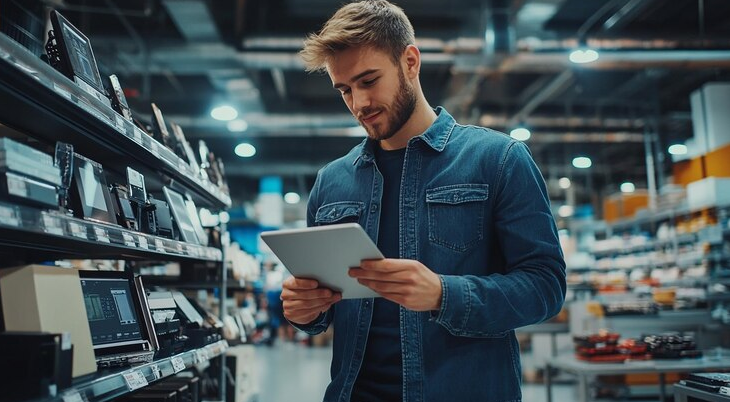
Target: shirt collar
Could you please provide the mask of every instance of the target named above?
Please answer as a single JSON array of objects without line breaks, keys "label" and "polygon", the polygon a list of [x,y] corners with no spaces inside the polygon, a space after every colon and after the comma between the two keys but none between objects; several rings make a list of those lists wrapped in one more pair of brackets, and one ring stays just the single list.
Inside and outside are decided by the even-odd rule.
[{"label": "shirt collar", "polygon": [[[454,119],[443,107],[440,106],[434,109],[437,116],[436,120],[432,124],[425,132],[420,135],[410,139],[409,143],[420,140],[437,152],[443,151],[456,123]],[[374,159],[375,149],[378,145],[374,139],[366,138],[362,144],[362,149],[360,154],[353,163],[354,166],[360,159],[367,162],[372,162]]]}]

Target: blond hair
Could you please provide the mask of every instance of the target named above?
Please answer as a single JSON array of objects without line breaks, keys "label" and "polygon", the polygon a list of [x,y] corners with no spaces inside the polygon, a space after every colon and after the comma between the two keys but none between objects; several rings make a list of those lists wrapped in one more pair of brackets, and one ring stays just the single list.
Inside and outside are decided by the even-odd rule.
[{"label": "blond hair", "polygon": [[338,52],[357,46],[370,46],[389,53],[394,63],[398,62],[403,52],[408,45],[415,44],[415,37],[413,27],[401,8],[384,0],[365,0],[347,4],[339,9],[325,24],[319,33],[309,34],[304,43],[304,47],[300,54],[304,62],[307,71],[324,71],[329,60]]}]

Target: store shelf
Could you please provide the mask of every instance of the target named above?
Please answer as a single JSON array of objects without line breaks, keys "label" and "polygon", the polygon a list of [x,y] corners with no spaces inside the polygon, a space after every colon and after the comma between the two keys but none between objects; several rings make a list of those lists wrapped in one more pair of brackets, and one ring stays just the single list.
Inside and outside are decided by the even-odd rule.
[{"label": "store shelf", "polygon": [[38,399],[31,402],[69,402],[73,401],[96,402],[102,402],[114,399],[144,386],[175,374],[180,371],[198,364],[204,363],[213,358],[221,355],[228,349],[228,342],[222,340],[199,349],[188,351],[169,358],[160,359],[149,363],[118,371],[100,371],[95,374],[75,380],[69,389],[61,390],[57,396],[52,398]]},{"label": "store shelf", "polygon": [[[221,287],[221,282],[186,281],[176,276],[148,275],[143,275],[143,281],[146,286],[154,286],[173,287],[179,289],[212,289]],[[226,282],[226,289],[231,290],[244,290],[251,291],[254,289],[250,284],[246,285],[242,285],[238,282],[229,278]]]},{"label": "store shelf", "polygon": [[658,222],[668,220],[672,218],[684,216],[703,210],[729,208],[730,204],[723,204],[710,207],[698,208],[690,208],[686,205],[664,210],[660,210],[654,213],[647,212],[634,217],[624,219],[613,222],[607,224],[607,228],[613,229],[615,231],[620,231],[630,229],[630,228]]},{"label": "store shelf", "polygon": [[688,244],[697,242],[697,233],[685,233],[677,236],[673,238],[651,241],[644,244],[634,245],[626,245],[621,247],[602,250],[592,250],[591,253],[597,256],[605,256],[618,254],[619,255],[636,253],[642,251],[652,251],[677,244],[678,245]]},{"label": "store shelf", "polygon": [[59,140],[73,144],[77,152],[101,163],[106,169],[110,168],[123,173],[130,161],[136,161],[135,169],[140,170],[148,181],[148,190],[160,189],[164,184],[184,193],[190,193],[197,205],[220,209],[231,206],[231,198],[213,184],[197,176],[189,165],[170,150],[143,132],[98,99],[82,90],[73,82],[5,35],[0,33],[0,104],[14,106],[0,108],[0,122],[52,144]]},{"label": "store shelf", "polygon": [[141,259],[154,259],[170,261],[200,260],[205,261],[222,261],[222,253],[220,249],[196,245],[123,229],[122,227],[104,223],[93,222],[64,215],[57,212],[51,212],[23,206],[0,202],[0,254],[3,258],[0,266],[13,266],[23,262],[39,262],[47,260],[73,258],[122,259],[136,258]]},{"label": "store shelf", "polygon": [[712,393],[678,384],[674,384],[673,389],[676,402],[698,401],[719,402],[730,402],[730,396],[724,395],[717,393]]}]

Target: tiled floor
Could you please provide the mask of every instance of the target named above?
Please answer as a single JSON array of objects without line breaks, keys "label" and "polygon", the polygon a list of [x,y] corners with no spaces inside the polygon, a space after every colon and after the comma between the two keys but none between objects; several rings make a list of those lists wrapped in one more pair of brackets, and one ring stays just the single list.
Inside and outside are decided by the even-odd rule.
[{"label": "tiled floor", "polygon": [[[256,348],[257,363],[261,393],[257,402],[321,402],[326,387],[329,382],[329,368],[331,357],[331,347],[306,347],[289,343],[278,343],[273,347],[260,346]],[[527,384],[523,386],[523,402],[544,402],[546,398],[545,388],[541,385]],[[560,402],[568,402],[576,400],[574,386],[568,385],[555,385],[553,392],[554,400]]]}]

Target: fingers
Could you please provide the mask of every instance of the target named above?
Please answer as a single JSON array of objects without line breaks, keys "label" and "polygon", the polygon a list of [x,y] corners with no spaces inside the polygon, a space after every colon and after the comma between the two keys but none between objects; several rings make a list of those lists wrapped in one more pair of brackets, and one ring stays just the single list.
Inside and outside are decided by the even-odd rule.
[{"label": "fingers", "polygon": [[290,311],[298,311],[315,310],[320,311],[328,309],[331,305],[335,303],[341,299],[341,295],[336,295],[329,298],[324,299],[308,300],[284,300],[283,305],[284,309]]},{"label": "fingers", "polygon": [[282,286],[283,288],[304,290],[311,289],[316,289],[319,285],[318,281],[312,279],[289,277],[283,282]]},{"label": "fingers", "polygon": [[324,288],[317,289],[311,290],[294,290],[286,288],[282,288],[281,299],[284,300],[297,300],[301,299],[305,300],[322,299],[330,298],[336,293],[331,290]]},{"label": "fingers", "polygon": [[403,287],[400,283],[392,282],[385,282],[377,280],[362,279],[358,279],[359,283],[369,288],[382,295],[389,294],[401,294]]},{"label": "fingers", "polygon": [[399,259],[381,259],[379,260],[362,260],[360,266],[363,270],[382,272],[394,272],[409,268],[405,260]]}]

